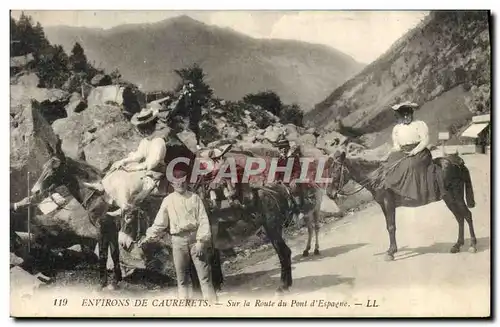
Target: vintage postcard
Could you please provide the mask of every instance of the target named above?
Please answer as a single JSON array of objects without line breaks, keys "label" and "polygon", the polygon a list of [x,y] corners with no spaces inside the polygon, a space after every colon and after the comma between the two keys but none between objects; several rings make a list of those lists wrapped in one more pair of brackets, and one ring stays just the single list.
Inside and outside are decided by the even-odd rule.
[{"label": "vintage postcard", "polygon": [[10,313],[12,317],[453,317],[491,317],[491,119],[491,13],[487,11],[83,11],[16,10],[10,11]]}]

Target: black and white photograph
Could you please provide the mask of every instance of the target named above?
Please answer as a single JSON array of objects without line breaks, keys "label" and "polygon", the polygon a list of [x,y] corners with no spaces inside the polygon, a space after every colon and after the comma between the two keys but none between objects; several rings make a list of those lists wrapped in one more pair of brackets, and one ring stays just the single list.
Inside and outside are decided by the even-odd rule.
[{"label": "black and white photograph", "polygon": [[10,10],[10,185],[10,317],[40,317],[192,318],[197,317],[491,318],[492,212],[492,65],[493,13],[487,10],[124,10],[118,6],[113,10]]}]

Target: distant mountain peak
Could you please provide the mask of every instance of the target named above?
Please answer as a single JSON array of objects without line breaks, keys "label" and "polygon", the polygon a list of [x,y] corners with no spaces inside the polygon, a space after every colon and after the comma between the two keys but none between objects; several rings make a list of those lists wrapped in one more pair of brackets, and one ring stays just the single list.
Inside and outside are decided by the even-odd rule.
[{"label": "distant mountain peak", "polygon": [[360,134],[378,135],[371,144],[377,146],[380,142],[390,140],[390,131],[395,122],[390,106],[398,101],[409,99],[420,104],[422,109],[416,113],[416,117],[425,121],[432,132],[431,142],[437,142],[438,131],[457,130],[477,111],[490,111],[490,74],[491,52],[488,11],[433,11],[413,29],[400,38],[382,55],[356,75],[337,88],[304,117],[309,124],[329,129],[334,127],[331,123],[333,119],[340,116],[345,127],[357,129]]},{"label": "distant mountain peak", "polygon": [[266,89],[275,91],[286,104],[297,103],[307,111],[332,89],[360,70],[362,66],[350,57],[332,48],[297,41],[285,40],[256,39],[228,28],[206,24],[184,14],[150,24],[121,25],[106,31],[91,31],[84,29],[66,29],[46,28],[46,34],[51,43],[63,45],[65,51],[70,51],[76,39],[81,43],[89,60],[94,61],[107,71],[111,71],[117,68],[125,79],[137,84],[141,84],[146,91],[169,90],[173,89],[179,80],[174,70],[197,63],[203,68],[209,83],[213,88],[217,96],[229,100],[239,100],[249,93],[255,93]]}]

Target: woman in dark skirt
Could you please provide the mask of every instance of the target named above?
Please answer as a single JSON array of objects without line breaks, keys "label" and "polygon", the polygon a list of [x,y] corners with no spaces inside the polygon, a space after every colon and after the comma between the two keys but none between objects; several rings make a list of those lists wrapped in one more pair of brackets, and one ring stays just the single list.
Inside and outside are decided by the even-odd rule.
[{"label": "woman in dark skirt", "polygon": [[436,188],[435,182],[441,183],[440,178],[436,178],[439,172],[432,162],[432,156],[430,151],[427,147],[429,143],[429,131],[426,123],[422,121],[413,119],[413,110],[419,107],[416,103],[405,102],[392,107],[398,118],[398,122],[392,131],[393,151],[389,156],[386,167],[388,168],[386,173],[385,180],[386,187],[392,190],[397,194],[413,202],[417,205],[421,205],[438,200],[440,196],[440,187]]}]

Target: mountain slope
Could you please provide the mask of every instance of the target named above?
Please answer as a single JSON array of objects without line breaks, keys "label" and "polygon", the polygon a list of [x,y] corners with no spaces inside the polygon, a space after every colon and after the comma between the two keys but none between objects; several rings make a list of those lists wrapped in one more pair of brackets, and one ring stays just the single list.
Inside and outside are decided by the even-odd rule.
[{"label": "mountain slope", "polygon": [[398,101],[411,100],[423,106],[416,114],[417,119],[422,119],[431,125],[431,142],[436,142],[439,131],[458,131],[474,113],[490,112],[490,69],[491,55],[488,12],[458,12],[439,11],[430,13],[422,23],[402,37],[384,54],[354,77],[345,83],[307,114],[305,118],[308,124],[329,129],[334,129],[334,119],[339,118],[345,126],[356,129],[362,134],[375,133],[370,138],[374,146],[389,140],[388,133],[396,121],[390,106]]},{"label": "mountain slope", "polygon": [[285,40],[261,40],[252,38],[229,29],[210,26],[185,16],[181,16],[156,23],[118,26],[109,30],[66,27],[45,27],[45,33],[52,44],[61,44],[68,53],[76,41],[80,42],[84,48],[88,58],[97,65],[110,71],[118,67],[124,78],[141,85],[146,90],[172,89],[177,84],[177,77],[173,71],[196,62],[203,68],[207,75],[207,81],[214,89],[217,96],[230,100],[239,100],[246,94],[266,90],[275,90],[285,103],[298,102],[306,111],[321,99],[328,95],[331,89],[337,87],[364,67],[348,56],[336,50],[325,46]]}]

